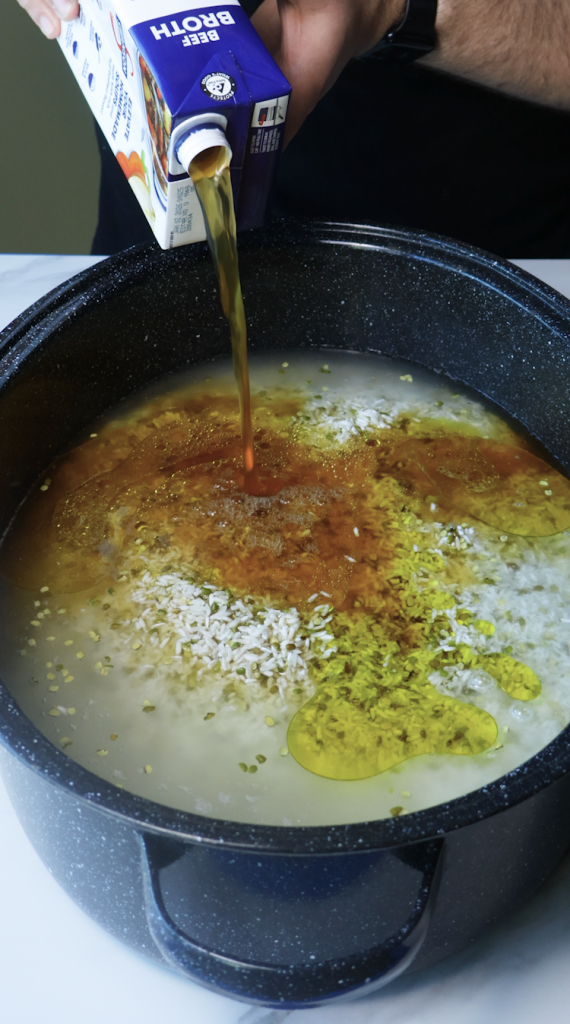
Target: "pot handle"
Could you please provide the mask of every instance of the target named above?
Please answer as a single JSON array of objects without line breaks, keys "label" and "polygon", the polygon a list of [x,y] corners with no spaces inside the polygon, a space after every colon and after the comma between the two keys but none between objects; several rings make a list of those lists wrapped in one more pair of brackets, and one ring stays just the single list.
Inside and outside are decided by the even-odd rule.
[{"label": "pot handle", "polygon": [[159,875],[160,869],[180,858],[181,844],[158,836],[137,833],[140,846],[144,900],[148,927],[157,948],[170,966],[196,982],[252,1002],[299,1008],[317,1005],[328,999],[341,1000],[370,993],[384,986],[403,973],[417,956],[427,933],[442,871],[444,838],[416,844],[398,852],[402,859],[422,871],[422,881],[414,907],[408,921],[398,933],[362,954],[313,964],[279,965],[237,959],[196,942],[185,934],[170,917],[162,896]]}]

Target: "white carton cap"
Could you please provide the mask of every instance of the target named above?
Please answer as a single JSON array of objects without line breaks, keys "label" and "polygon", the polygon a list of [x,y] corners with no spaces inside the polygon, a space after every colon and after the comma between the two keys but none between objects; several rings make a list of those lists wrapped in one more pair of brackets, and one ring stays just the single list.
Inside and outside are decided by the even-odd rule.
[{"label": "white carton cap", "polygon": [[[213,146],[224,146],[227,151],[227,160],[231,160],[232,154],[225,133],[227,126],[227,118],[221,114],[211,112],[207,114],[196,115],[187,119],[176,126],[171,135],[171,143],[169,149],[169,172],[173,175],[187,174],[189,164],[199,153]],[[193,135],[206,130],[215,132],[216,128],[219,134],[209,136],[209,140],[202,137],[194,143],[195,149],[185,146]],[[178,158],[181,152],[184,159]],[[186,157],[189,152],[189,158],[186,162]]]},{"label": "white carton cap", "polygon": [[224,166],[228,166],[232,157],[232,150],[222,129],[214,125],[205,125],[190,132],[177,147],[176,155],[179,162],[186,171],[193,160],[201,153],[210,148],[219,147],[225,151],[225,157]]}]

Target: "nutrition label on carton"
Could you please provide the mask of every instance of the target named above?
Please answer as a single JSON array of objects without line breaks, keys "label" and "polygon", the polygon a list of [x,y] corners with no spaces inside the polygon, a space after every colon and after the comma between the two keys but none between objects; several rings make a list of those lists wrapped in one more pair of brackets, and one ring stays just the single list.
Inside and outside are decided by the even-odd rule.
[{"label": "nutrition label on carton", "polygon": [[195,196],[195,190],[194,186],[190,181],[177,186],[174,210],[173,233],[184,234],[192,230],[193,211],[191,207],[191,201]]},{"label": "nutrition label on carton", "polygon": [[277,151],[280,147],[281,143],[281,134],[279,130],[275,129],[263,130],[265,129],[259,129],[252,134],[250,150],[251,154],[262,153],[269,153]]}]

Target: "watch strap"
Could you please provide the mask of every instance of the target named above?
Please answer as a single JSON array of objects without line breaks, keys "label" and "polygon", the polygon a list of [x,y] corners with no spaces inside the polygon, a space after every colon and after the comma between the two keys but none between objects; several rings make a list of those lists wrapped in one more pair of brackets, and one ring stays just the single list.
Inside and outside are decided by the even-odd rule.
[{"label": "watch strap", "polygon": [[392,63],[410,62],[432,51],[436,44],[436,32],[435,28],[438,0],[407,0],[405,13],[402,21],[388,31],[382,39],[369,51],[362,55],[360,59],[373,58]]}]

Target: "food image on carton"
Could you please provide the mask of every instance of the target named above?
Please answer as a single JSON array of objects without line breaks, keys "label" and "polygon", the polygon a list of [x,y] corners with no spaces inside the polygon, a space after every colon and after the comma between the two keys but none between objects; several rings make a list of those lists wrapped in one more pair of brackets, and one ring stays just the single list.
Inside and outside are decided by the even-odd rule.
[{"label": "food image on carton", "polygon": [[231,175],[238,230],[262,225],[272,194],[291,88],[251,25],[238,0],[118,0],[82,0],[79,18],[63,26],[59,44],[160,245],[166,249],[207,238],[201,208],[186,167],[179,162],[178,151],[191,132],[206,128],[224,132],[232,152]]}]

